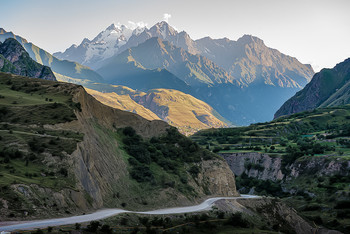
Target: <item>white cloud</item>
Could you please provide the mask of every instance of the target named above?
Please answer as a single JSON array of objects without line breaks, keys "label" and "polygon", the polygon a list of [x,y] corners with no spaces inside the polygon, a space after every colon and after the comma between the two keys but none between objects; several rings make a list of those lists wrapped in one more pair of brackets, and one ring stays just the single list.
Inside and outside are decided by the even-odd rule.
[{"label": "white cloud", "polygon": [[134,30],[134,29],[138,28],[142,28],[147,27],[148,24],[142,21],[138,22],[128,21],[128,27],[129,27]]},{"label": "white cloud", "polygon": [[163,15],[163,20],[168,23],[169,19],[171,18],[171,14],[165,13]]}]

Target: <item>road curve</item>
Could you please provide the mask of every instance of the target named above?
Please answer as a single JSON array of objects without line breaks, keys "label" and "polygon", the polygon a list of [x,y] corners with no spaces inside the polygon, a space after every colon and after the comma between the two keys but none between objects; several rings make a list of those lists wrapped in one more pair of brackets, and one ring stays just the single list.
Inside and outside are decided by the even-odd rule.
[{"label": "road curve", "polygon": [[149,214],[150,215],[175,214],[196,212],[210,209],[211,207],[216,201],[224,199],[252,199],[261,198],[260,196],[250,195],[242,195],[239,197],[216,197],[205,200],[203,203],[194,206],[180,207],[169,208],[150,211],[143,212],[131,211],[120,209],[105,209],[97,211],[93,213],[84,215],[68,217],[64,218],[58,218],[42,220],[28,221],[24,221],[19,224],[4,226],[0,226],[0,231],[9,231],[9,232],[17,230],[30,230],[40,228],[45,228],[51,226],[57,226],[88,222],[95,220],[103,219],[123,213]]}]

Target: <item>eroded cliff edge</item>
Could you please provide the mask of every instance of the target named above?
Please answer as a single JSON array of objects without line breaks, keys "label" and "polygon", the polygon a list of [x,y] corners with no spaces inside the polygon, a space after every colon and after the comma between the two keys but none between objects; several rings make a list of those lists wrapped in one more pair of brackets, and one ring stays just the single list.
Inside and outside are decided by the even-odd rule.
[{"label": "eroded cliff edge", "polygon": [[[59,189],[46,187],[40,184],[32,183],[12,183],[10,192],[16,194],[23,204],[15,210],[6,199],[2,199],[1,218],[5,220],[32,217],[66,215],[85,212],[104,207],[118,207],[130,209],[141,209],[156,208],[168,206],[193,204],[200,201],[209,196],[240,196],[236,189],[234,175],[224,160],[217,158],[196,162],[195,164],[199,169],[198,175],[194,177],[188,173],[188,185],[193,189],[193,193],[186,193],[172,186],[162,187],[137,182],[130,177],[128,158],[117,133],[118,129],[132,126],[139,135],[146,139],[163,135],[170,126],[161,120],[149,121],[135,114],[111,108],[100,103],[91,96],[80,86],[70,84],[53,82],[49,83],[45,82],[47,91],[71,95],[76,119],[62,123],[54,124],[45,124],[41,127],[47,131],[75,132],[83,135],[82,140],[76,144],[76,149],[70,154],[64,152],[65,157],[61,158],[46,152],[42,163],[48,167],[54,167],[60,165],[65,165],[67,169],[67,180],[72,181],[71,185]],[[40,142],[40,136],[36,139]],[[189,167],[183,169],[188,171]]]}]

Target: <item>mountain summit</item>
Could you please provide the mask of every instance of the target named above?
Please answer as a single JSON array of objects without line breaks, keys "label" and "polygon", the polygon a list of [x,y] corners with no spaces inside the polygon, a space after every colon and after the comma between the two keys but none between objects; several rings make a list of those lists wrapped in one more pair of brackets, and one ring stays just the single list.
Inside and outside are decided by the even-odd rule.
[{"label": "mountain summit", "polygon": [[125,45],[131,36],[139,34],[143,32],[144,28],[140,28],[132,29],[124,25],[118,25],[112,24],[105,29],[105,30],[101,32],[92,40],[85,38],[79,46],[73,45],[64,52],[63,53],[59,52],[54,54],[57,58],[75,61],[90,67],[94,67],[98,61],[107,59],[111,57],[119,52],[121,47]]},{"label": "mountain summit", "polygon": [[297,59],[284,54],[275,49],[270,48],[265,45],[263,40],[257,37],[250,35],[244,35],[236,41],[233,41],[226,38],[220,39],[203,38],[195,41],[196,45],[200,54],[206,57],[225,69],[229,74],[239,80],[239,81],[248,85],[255,84],[262,84],[286,88],[302,88],[310,81],[314,72],[311,66],[300,63]]},{"label": "mountain summit", "polygon": [[117,26],[113,24],[108,27],[97,35],[92,41],[84,40],[79,46],[73,45],[64,52],[53,53],[57,58],[64,59],[81,63],[84,65],[97,69],[103,64],[103,61],[115,55],[119,54],[132,47],[138,46],[140,44],[153,37],[157,37],[170,42],[176,46],[180,47],[194,54],[198,53],[193,44],[194,42],[186,32],[178,32],[166,22],[163,21],[156,24],[149,29],[139,27],[132,30],[125,25]]}]

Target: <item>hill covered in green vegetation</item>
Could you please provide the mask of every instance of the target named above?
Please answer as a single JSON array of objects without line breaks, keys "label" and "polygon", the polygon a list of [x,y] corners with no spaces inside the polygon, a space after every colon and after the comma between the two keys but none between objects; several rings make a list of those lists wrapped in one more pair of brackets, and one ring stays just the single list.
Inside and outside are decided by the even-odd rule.
[{"label": "hill covered in green vegetation", "polygon": [[226,159],[232,171],[236,174],[237,188],[240,192],[245,193],[251,192],[256,194],[280,197],[298,211],[302,216],[319,225],[345,232],[349,232],[350,222],[350,206],[349,176],[350,172],[350,105],[333,107],[319,108],[312,111],[302,112],[285,117],[281,117],[270,122],[255,124],[246,127],[202,130],[191,137],[203,147],[218,153]]},{"label": "hill covered in green vegetation", "polygon": [[228,196],[236,196],[234,176],[225,162],[214,154],[200,147],[191,140],[182,135],[161,120],[149,121],[135,114],[105,106],[86,93],[82,87],[72,84],[22,77],[0,72],[0,203],[4,204],[0,209],[1,220],[15,220],[29,218],[80,213],[103,207],[126,207],[130,209],[145,209],[182,204],[189,204],[209,195]]}]

